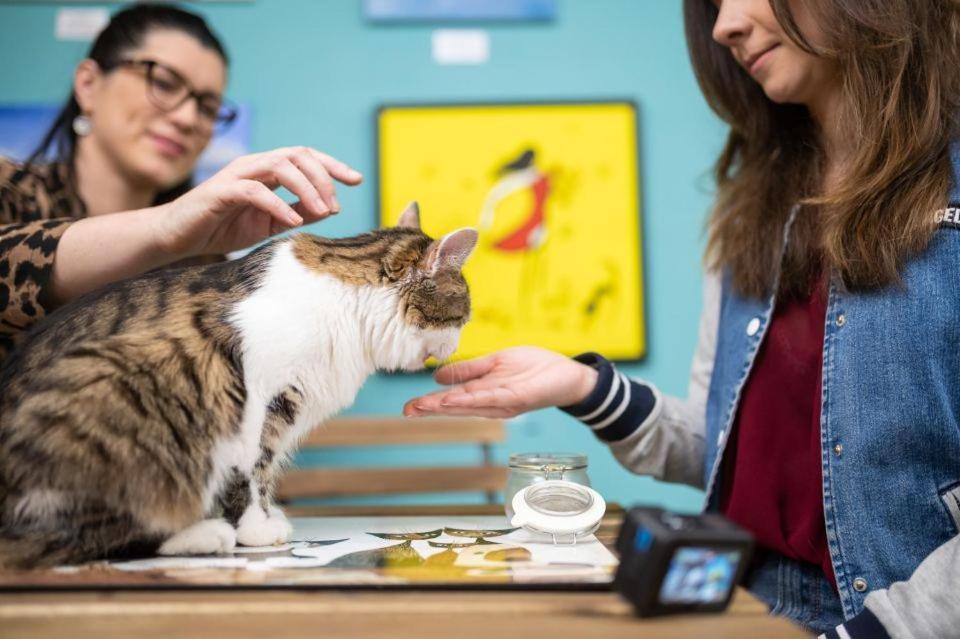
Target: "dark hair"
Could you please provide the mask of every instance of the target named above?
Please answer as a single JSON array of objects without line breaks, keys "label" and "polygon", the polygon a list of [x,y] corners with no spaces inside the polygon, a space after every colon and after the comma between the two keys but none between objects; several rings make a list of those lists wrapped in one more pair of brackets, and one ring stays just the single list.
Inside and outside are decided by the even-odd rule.
[{"label": "dark hair", "polygon": [[[822,267],[839,273],[850,290],[867,290],[897,282],[906,259],[923,251],[935,231],[934,211],[945,206],[952,175],[948,146],[960,133],[960,4],[953,2],[916,2],[912,0],[819,0],[805,4],[825,33],[828,46],[818,49],[805,39],[791,13],[788,0],[769,0],[773,11],[788,37],[809,53],[837,61],[842,78],[841,104],[837,117],[855,147],[834,188],[828,194],[821,191],[823,156],[814,122],[804,106],[773,103],[727,51],[710,37],[719,12],[711,0],[684,0],[687,43],[696,76],[709,105],[730,127],[729,137],[714,169],[719,193],[709,223],[708,265],[730,271],[737,292],[756,297],[769,294],[773,275],[780,271],[780,293],[790,297],[803,296]],[[780,242],[792,204],[803,204],[791,230],[785,255]]]},{"label": "dark hair", "polygon": [[[158,4],[145,2],[126,7],[113,15],[109,23],[97,36],[87,56],[99,65],[101,69],[114,69],[131,49],[139,48],[148,34],[154,30],[163,29],[175,30],[191,36],[205,47],[217,53],[227,65],[229,61],[226,51],[220,41],[200,16],[169,4]],[[51,160],[65,163],[71,181],[75,178],[74,161],[77,137],[73,129],[73,120],[82,113],[72,90],[69,97],[38,146],[27,160],[27,164]],[[154,204],[159,204],[176,198],[191,187],[192,178],[188,178],[181,183],[157,195]]]}]

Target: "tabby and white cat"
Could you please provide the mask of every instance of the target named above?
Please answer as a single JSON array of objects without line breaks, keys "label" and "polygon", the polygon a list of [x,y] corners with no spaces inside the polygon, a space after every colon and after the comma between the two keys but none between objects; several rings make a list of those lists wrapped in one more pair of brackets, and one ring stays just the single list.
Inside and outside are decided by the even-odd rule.
[{"label": "tabby and white cat", "polygon": [[258,546],[286,542],[292,526],[271,500],[276,474],[304,434],[350,404],[367,377],[376,370],[420,369],[426,357],[447,358],[454,350],[470,309],[468,289],[460,269],[478,239],[474,229],[461,229],[434,241],[421,231],[416,203],[403,212],[398,226],[344,239],[326,239],[304,233],[269,243],[240,260],[201,267],[160,271],[110,286],[57,311],[34,327],[4,364],[0,380],[0,566],[17,567],[71,563],[112,556],[148,553],[175,554],[228,552],[237,544]]}]

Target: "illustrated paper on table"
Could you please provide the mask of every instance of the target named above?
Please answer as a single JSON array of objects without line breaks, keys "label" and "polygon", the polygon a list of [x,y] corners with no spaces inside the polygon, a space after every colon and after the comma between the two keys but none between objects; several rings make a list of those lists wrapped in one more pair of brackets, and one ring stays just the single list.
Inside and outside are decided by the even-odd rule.
[{"label": "illustrated paper on table", "polygon": [[646,354],[637,149],[637,116],[633,103],[604,103],[455,105],[384,107],[379,114],[378,131],[380,214],[381,225],[393,225],[409,201],[419,201],[423,230],[435,237],[465,226],[478,228],[481,239],[464,269],[472,295],[472,319],[463,332],[456,358],[469,358],[511,345],[532,344],[571,354],[593,349],[618,360],[640,359]]},{"label": "illustrated paper on table", "polygon": [[[295,535],[288,544],[259,548],[239,548],[227,556],[153,557],[54,569],[57,582],[81,587],[126,586],[248,586],[271,587],[298,586],[416,586],[543,585],[601,587],[611,582],[617,560],[593,535],[577,541],[576,545],[558,545],[538,539],[523,529],[511,528],[503,516],[470,517],[342,517],[294,519]],[[0,574],[0,587],[12,586]],[[32,577],[43,583],[43,572]]]}]

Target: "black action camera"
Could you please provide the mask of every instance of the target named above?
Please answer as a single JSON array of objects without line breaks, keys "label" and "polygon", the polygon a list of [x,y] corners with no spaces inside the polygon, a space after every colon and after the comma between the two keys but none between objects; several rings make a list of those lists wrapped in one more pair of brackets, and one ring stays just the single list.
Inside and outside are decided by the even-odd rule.
[{"label": "black action camera", "polygon": [[634,605],[637,615],[644,617],[674,613],[717,612],[724,610],[729,603],[735,586],[741,579],[749,562],[753,544],[751,535],[718,514],[680,515],[657,508],[636,508],[628,510],[616,544],[620,560],[613,587]]}]

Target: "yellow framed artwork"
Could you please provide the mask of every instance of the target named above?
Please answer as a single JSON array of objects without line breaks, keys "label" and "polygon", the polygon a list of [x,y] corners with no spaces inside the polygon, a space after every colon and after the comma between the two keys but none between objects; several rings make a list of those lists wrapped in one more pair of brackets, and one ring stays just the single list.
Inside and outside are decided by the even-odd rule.
[{"label": "yellow framed artwork", "polygon": [[472,319],[464,330],[455,359],[474,357],[513,345],[537,345],[571,355],[591,349],[616,360],[637,360],[646,354],[637,121],[636,105],[625,102],[416,105],[384,106],[377,114],[380,223],[392,226],[409,201],[419,201],[423,229],[433,237],[467,226],[479,229],[479,244],[463,269],[472,294]]}]

